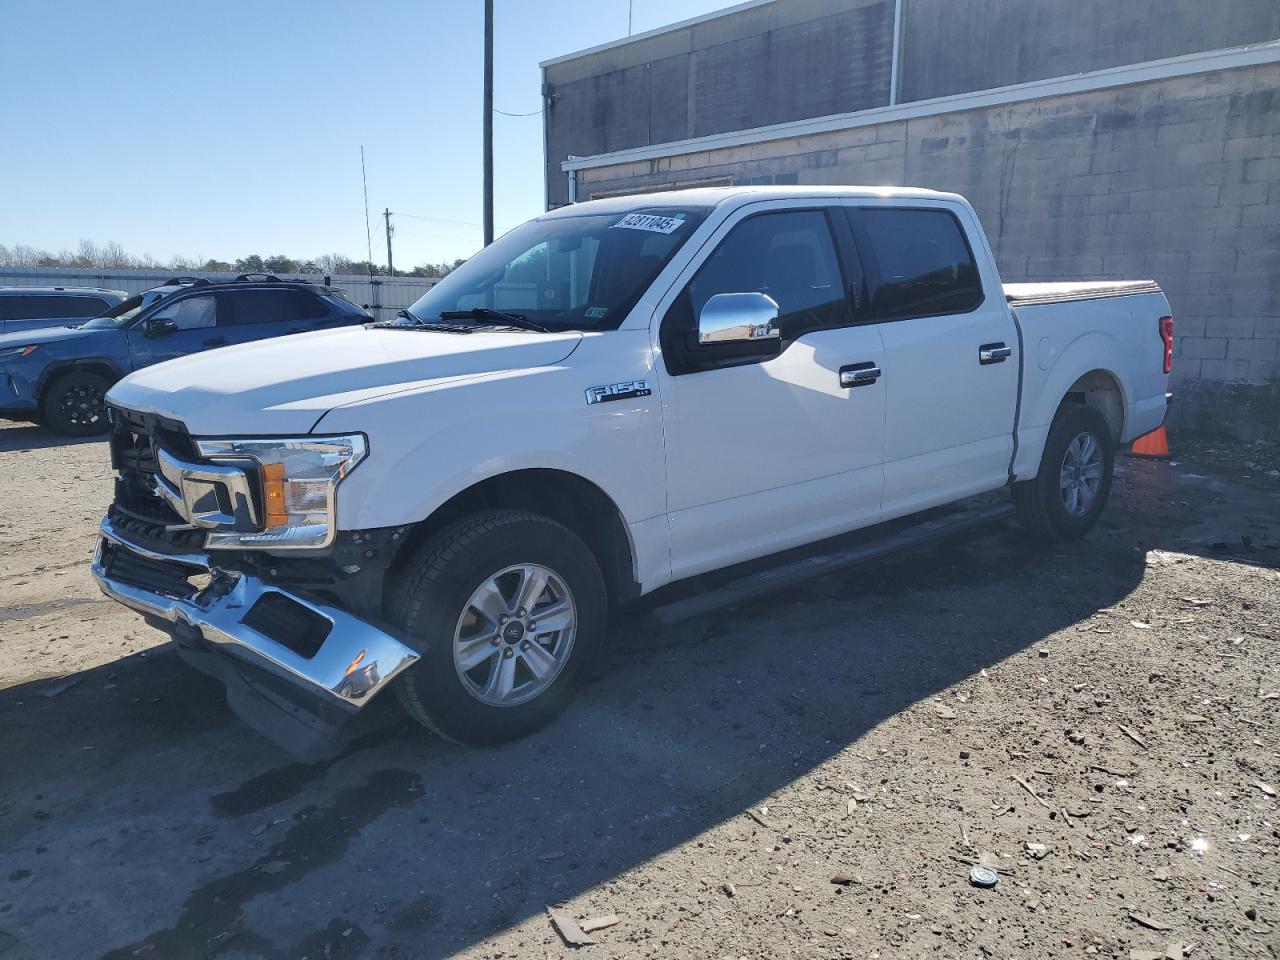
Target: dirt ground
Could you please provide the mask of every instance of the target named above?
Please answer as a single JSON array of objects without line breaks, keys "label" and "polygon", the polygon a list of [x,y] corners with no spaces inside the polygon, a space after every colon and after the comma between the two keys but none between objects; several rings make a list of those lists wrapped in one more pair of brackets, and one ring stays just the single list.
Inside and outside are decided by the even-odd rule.
[{"label": "dirt ground", "polygon": [[[1280,957],[1280,478],[1275,450],[1224,446],[1185,451],[1173,464],[1122,460],[1108,514],[1086,541],[1046,549],[1005,526],[816,582],[799,592],[661,631],[633,613],[614,625],[611,651],[572,710],[543,732],[512,746],[480,750],[450,746],[402,722],[389,699],[365,712],[341,757],[318,765],[292,762],[229,715],[219,685],[187,669],[136,616],[102,599],[87,572],[96,525],[111,491],[104,443],[63,443],[34,427],[6,425],[0,435],[0,958],[562,958],[801,958]],[[595,944],[571,950],[548,921],[549,903],[578,919],[616,915],[619,922],[590,934]],[[970,863],[983,857],[1001,868],[993,890],[970,885]]]}]

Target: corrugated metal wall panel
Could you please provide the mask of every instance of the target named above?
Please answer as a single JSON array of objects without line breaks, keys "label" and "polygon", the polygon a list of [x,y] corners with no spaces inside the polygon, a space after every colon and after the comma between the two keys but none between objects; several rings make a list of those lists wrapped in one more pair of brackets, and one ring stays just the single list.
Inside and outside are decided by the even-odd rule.
[{"label": "corrugated metal wall panel", "polygon": [[[175,276],[175,271],[151,270],[123,270],[84,268],[33,268],[0,268],[0,286],[34,286],[103,287],[135,294],[154,287]],[[335,275],[330,278],[333,285],[342,289],[350,301],[367,309],[375,319],[389,319],[400,309],[412,304],[437,282],[437,278],[389,277],[369,277],[365,275]],[[201,273],[192,274],[214,280],[234,280],[236,273]],[[285,274],[280,279],[293,279],[321,282],[323,278],[313,274]]]}]

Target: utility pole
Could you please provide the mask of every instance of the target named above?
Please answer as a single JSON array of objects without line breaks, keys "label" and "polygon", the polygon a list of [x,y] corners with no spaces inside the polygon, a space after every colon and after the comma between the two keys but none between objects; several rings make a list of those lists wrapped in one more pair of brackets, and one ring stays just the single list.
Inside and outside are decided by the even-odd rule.
[{"label": "utility pole", "polygon": [[493,215],[493,0],[485,0],[484,11],[483,103],[483,141],[482,145],[483,161],[483,239],[486,247],[494,240]]},{"label": "utility pole", "polygon": [[393,228],[391,222],[391,212],[388,208],[384,208],[384,215],[386,232],[388,276],[394,276],[394,272],[392,254],[392,242]]}]

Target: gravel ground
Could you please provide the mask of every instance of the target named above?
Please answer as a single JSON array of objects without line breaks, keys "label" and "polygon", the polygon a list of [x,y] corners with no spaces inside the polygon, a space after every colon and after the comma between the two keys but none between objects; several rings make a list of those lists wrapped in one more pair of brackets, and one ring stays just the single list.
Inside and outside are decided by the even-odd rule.
[{"label": "gravel ground", "polygon": [[[293,763],[230,716],[217,684],[185,668],[140,619],[98,596],[86,569],[110,483],[104,443],[63,444],[33,426],[0,427],[0,957],[31,958],[518,958],[1047,957],[1280,957],[1280,480],[1272,448],[1192,447],[1174,464],[1122,460],[1109,512],[1087,540],[1051,548],[1029,543],[1008,525],[813,583],[798,593],[660,631],[633,613],[615,624],[611,652],[572,711],[540,734],[501,749],[467,750],[435,740],[400,720],[390,700],[365,711],[340,757],[322,764]],[[618,917],[573,951],[547,918],[549,903],[576,919]],[[969,885],[971,861],[999,866],[993,890]]]}]

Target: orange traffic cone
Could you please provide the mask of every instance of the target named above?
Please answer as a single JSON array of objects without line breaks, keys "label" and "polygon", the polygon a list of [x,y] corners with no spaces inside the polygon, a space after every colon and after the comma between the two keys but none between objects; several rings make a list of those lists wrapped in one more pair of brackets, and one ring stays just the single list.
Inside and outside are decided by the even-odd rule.
[{"label": "orange traffic cone", "polygon": [[1169,459],[1169,452],[1166,429],[1163,425],[1155,430],[1133,441],[1130,450],[1131,455],[1138,457],[1157,459]]}]

